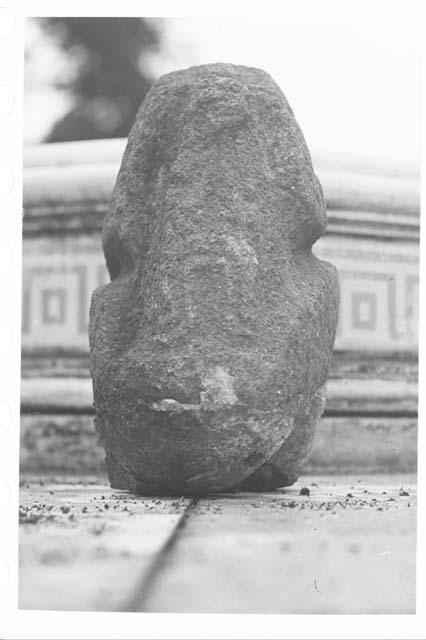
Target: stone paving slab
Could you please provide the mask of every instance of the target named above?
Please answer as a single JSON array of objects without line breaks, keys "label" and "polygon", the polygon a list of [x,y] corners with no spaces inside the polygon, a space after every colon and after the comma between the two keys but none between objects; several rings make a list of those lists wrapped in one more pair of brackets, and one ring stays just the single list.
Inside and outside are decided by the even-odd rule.
[{"label": "stone paving slab", "polygon": [[25,609],[79,610],[108,611],[126,609],[155,562],[157,557],[173,534],[191,501],[187,499],[143,499],[105,486],[76,484],[42,484],[33,481],[22,485],[20,502],[19,607]]},{"label": "stone paving slab", "polygon": [[329,613],[414,613],[415,606],[416,476],[404,474],[387,476],[304,477],[294,487],[263,494],[239,493],[214,496],[194,502],[184,498],[141,498],[97,484],[81,484],[65,478],[23,481],[21,489],[19,602],[21,608],[31,609],[180,612]]},{"label": "stone paving slab", "polygon": [[[342,614],[415,613],[415,572],[416,512],[415,481],[413,477],[376,477],[366,478],[307,478],[286,490],[263,495],[243,494],[199,501],[182,531],[173,554],[169,555],[157,579],[140,603],[140,610],[157,612],[264,613],[307,614],[311,613]],[[308,488],[310,495],[300,495],[302,488]]]}]

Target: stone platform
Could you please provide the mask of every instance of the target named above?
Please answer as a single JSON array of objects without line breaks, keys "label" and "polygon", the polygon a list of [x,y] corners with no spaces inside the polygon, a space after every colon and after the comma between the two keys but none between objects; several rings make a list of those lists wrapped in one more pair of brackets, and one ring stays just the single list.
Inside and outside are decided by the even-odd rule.
[{"label": "stone platform", "polygon": [[19,603],[22,609],[167,612],[377,614],[378,613],[415,613],[416,522],[416,477],[412,474],[382,475],[305,476],[293,487],[268,493],[239,493],[218,495],[198,500],[183,498],[140,498],[123,491],[113,491],[97,478],[55,477],[23,477],[21,481]]}]

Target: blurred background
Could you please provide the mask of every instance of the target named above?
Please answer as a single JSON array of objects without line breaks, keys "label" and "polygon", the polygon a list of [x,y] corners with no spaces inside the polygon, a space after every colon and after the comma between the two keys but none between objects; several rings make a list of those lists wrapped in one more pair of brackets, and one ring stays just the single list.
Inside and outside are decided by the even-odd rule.
[{"label": "blurred background", "polygon": [[26,20],[25,44],[24,202],[22,314],[21,467],[25,472],[103,473],[103,453],[94,431],[87,330],[92,289],[108,281],[101,245],[101,228],[128,135],[137,110],[153,82],[164,73],[198,64],[227,61],[268,70],[285,94],[304,133],[327,200],[328,232],[314,246],[314,253],[338,267],[341,290],[340,315],[324,416],[306,471],[318,473],[414,471],[417,463],[418,264],[420,224],[419,173],[420,135],[420,67],[417,32],[412,23],[397,21],[314,20],[186,18],[35,18]]},{"label": "blurred background", "polygon": [[313,153],[333,153],[376,158],[397,164],[417,165],[419,161],[420,101],[420,63],[417,34],[412,23],[400,21],[288,21],[276,19],[124,18],[49,18],[26,20],[25,143],[122,137],[127,135],[139,105],[154,80],[164,73],[194,65],[215,62],[229,62],[262,68],[271,74],[288,98]]}]

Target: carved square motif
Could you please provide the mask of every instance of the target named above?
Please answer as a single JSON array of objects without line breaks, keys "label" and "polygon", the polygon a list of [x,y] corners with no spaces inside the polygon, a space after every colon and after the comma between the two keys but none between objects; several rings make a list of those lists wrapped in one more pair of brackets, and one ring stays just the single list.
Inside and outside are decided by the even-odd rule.
[{"label": "carved square motif", "polygon": [[375,330],[377,322],[377,296],[375,293],[367,292],[356,292],[354,291],[352,295],[352,327],[356,329],[364,329]]},{"label": "carved square motif", "polygon": [[66,291],[63,289],[46,289],[42,291],[42,318],[43,324],[64,324],[66,315]]}]

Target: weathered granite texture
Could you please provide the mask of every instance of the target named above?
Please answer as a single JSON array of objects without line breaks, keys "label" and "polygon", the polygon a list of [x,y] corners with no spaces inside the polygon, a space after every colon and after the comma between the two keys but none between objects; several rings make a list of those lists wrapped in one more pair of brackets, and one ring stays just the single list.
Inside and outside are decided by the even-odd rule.
[{"label": "weathered granite texture", "polygon": [[260,70],[224,64],[194,67],[161,77],[142,104],[130,134],[103,231],[103,245],[112,283],[96,290],[92,298],[90,332],[91,360],[97,427],[105,447],[111,486],[148,494],[197,494],[239,488],[268,489],[293,483],[307,455],[322,408],[338,312],[338,283],[335,268],[313,256],[311,246],[326,230],[326,212],[321,187],[313,171],[308,149],[288,102],[268,74]]}]

